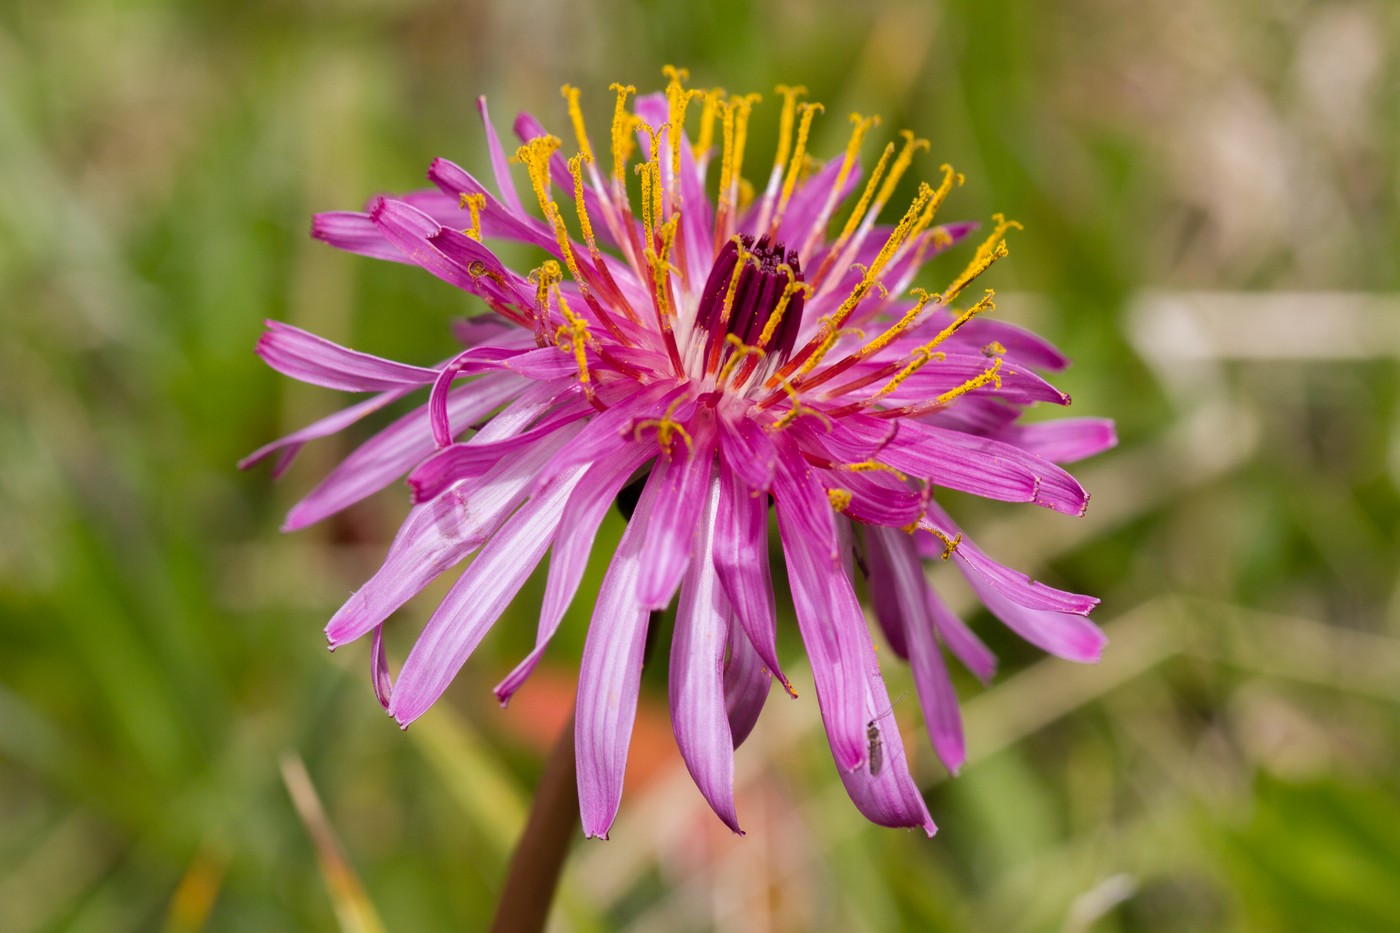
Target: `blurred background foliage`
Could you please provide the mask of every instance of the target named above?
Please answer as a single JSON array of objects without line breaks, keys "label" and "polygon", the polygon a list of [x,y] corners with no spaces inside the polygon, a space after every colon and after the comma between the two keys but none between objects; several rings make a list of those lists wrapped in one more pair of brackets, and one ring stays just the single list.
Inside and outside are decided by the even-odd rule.
[{"label": "blurred background foliage", "polygon": [[[1096,500],[1082,521],[970,501],[952,503],[991,553],[1060,585],[1101,595],[1110,648],[1094,669],[1044,659],[1000,633],[948,579],[936,578],[1003,656],[1003,671],[990,689],[963,682],[972,763],[950,782],[931,757],[912,701],[894,710],[941,831],[934,840],[868,826],[843,798],[811,700],[773,700],[739,757],[739,806],[749,837],[730,837],[693,790],[669,739],[663,671],[649,671],[621,816],[609,842],[578,845],[554,923],[575,930],[1376,930],[1400,928],[1400,408],[1396,408],[1400,269],[1400,8],[1386,0],[1078,0],[1030,5],[994,0],[670,4],[655,2],[11,0],[0,11],[0,920],[4,931],[455,929],[484,923],[544,753],[568,710],[586,616],[577,605],[542,672],[503,713],[488,689],[530,645],[537,588],[526,593],[438,707],[405,735],[384,718],[367,684],[367,646],[326,654],[319,627],[374,566],[405,507],[401,488],[293,537],[276,534],[280,516],[362,433],[313,444],[281,485],[233,467],[253,447],[342,405],[342,398],[274,376],[251,353],[264,317],[287,321],[386,357],[439,360],[449,319],[471,310],[461,295],[419,271],[335,253],[307,238],[310,214],[416,186],[434,155],[485,165],[473,98],[488,94],[501,131],[521,108],[564,126],[560,84],[579,84],[596,127],[614,79],[659,88],[663,63],[689,65],[695,84],[764,92],[749,152],[772,151],[775,83],[805,83],[827,105],[812,150],[838,152],[853,108],[932,139],[925,177],[946,159],[969,177],[946,211],[979,220],[1003,209],[1027,224],[991,283],[1008,293],[997,314],[1045,330],[1077,361],[1061,381],[1083,413],[1117,418],[1123,446],[1078,471]],[[435,601],[429,594],[400,613],[389,639],[399,658]],[[908,673],[889,664],[895,695]]]}]

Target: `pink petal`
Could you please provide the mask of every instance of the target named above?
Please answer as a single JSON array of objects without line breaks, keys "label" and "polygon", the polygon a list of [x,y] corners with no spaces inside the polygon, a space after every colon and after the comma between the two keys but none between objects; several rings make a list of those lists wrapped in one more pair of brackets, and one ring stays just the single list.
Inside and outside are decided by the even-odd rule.
[{"label": "pink petal", "polygon": [[670,457],[662,455],[653,469],[653,478],[659,482],[658,498],[646,530],[643,562],[638,581],[638,598],[644,607],[653,610],[663,609],[670,601],[688,565],[694,548],[714,457],[714,430],[711,424],[698,419],[690,424],[691,445],[676,439]]},{"label": "pink petal", "polygon": [[505,706],[533,671],[576,594],[602,520],[633,472],[654,455],[642,445],[632,444],[593,463],[570,499],[563,513],[568,517],[554,539],[534,650],[493,690],[499,701]]},{"label": "pink petal", "polygon": [[886,582],[891,586],[905,632],[914,679],[931,742],[940,759],[951,773],[956,774],[966,759],[964,736],[958,701],[938,644],[931,604],[932,593],[924,576],[922,563],[909,536],[893,528],[869,528],[868,538],[872,543],[872,550],[882,550],[889,573]]},{"label": "pink petal", "polygon": [[378,701],[387,711],[391,701],[393,686],[383,642],[383,624],[374,627],[371,651],[371,678]]},{"label": "pink petal", "polygon": [[414,508],[393,542],[382,566],[334,615],[325,629],[332,647],[351,641],[370,631],[443,572],[460,562],[477,548],[524,497],[535,478],[535,472],[569,437],[561,431],[520,452],[517,457],[498,465],[480,477],[451,488],[432,501]]},{"label": "pink petal", "polygon": [[864,712],[865,678],[862,661],[869,644],[864,615],[836,551],[835,535],[828,498],[806,464],[784,453],[774,485],[778,522],[798,624],[813,672],[818,702],[837,764],[845,772],[864,766],[867,759]]},{"label": "pink petal", "polygon": [[581,664],[575,722],[578,786],[583,827],[586,837],[607,836],[620,803],[629,743],[635,717],[649,613],[635,597],[645,532],[660,484],[654,475],[649,479],[603,581],[589,627]]},{"label": "pink petal", "polygon": [[[355,449],[289,511],[282,530],[289,531],[304,528],[365,498],[395,481],[434,450],[435,444],[426,424],[425,407],[421,406],[395,421]],[[453,421],[465,425],[485,416],[520,390],[520,381],[507,375],[492,375],[458,389],[449,400],[448,411]]]},{"label": "pink petal", "polygon": [[408,264],[412,262],[399,248],[388,241],[366,213],[346,211],[321,212],[314,216],[311,232],[312,237],[342,250],[383,260]]},{"label": "pink petal", "polygon": [[694,782],[717,815],[735,832],[741,834],[734,805],[734,744],[730,728],[724,688],[724,662],[731,610],[719,584],[710,555],[720,495],[719,477],[710,477],[696,536],[695,545],[680,593],[671,645],[669,687],[671,716],[677,744]]},{"label": "pink petal", "polygon": [[502,201],[513,213],[520,215],[524,213],[500,140],[490,120],[485,96],[479,96],[477,102],[478,109],[486,135],[493,173]]},{"label": "pink petal", "polygon": [[564,409],[539,426],[516,436],[494,441],[479,442],[475,437],[469,442],[451,444],[425,460],[409,474],[408,480],[415,502],[423,502],[436,497],[451,485],[474,476],[517,455],[520,451],[558,433],[566,438],[575,436],[582,426],[579,422],[592,409],[582,402],[582,407],[572,406]]},{"label": "pink petal", "polygon": [[726,707],[733,744],[736,749],[743,743],[754,727],[768,695],[773,675],[764,663],[731,611],[729,616],[728,653],[724,669],[724,688]]},{"label": "pink petal", "polygon": [[1069,463],[1088,458],[1116,446],[1117,438],[1114,423],[1108,419],[1086,418],[1070,418],[1009,427],[995,435],[996,439],[1015,445],[1034,455],[1056,463]]},{"label": "pink petal", "polygon": [[562,507],[585,472],[580,466],[519,508],[481,550],[432,615],[401,668],[389,712],[405,727],[429,708],[441,696],[477,645],[517,594],[546,551],[562,518]]},{"label": "pink petal", "polygon": [[263,446],[238,462],[239,469],[248,469],[277,451],[283,451],[273,469],[273,479],[279,477],[287,468],[303,444],[311,440],[322,438],[337,433],[368,415],[405,396],[413,391],[414,387],[403,387],[382,393],[334,413],[282,438]]},{"label": "pink petal", "polygon": [[880,461],[914,476],[944,487],[1004,501],[1030,501],[1066,514],[1081,515],[1087,507],[1089,496],[1078,483],[1060,467],[1008,444],[973,436],[902,418],[899,433],[880,454]]},{"label": "pink petal", "polygon": [[275,321],[266,321],[267,329],[258,340],[256,352],[275,370],[300,381],[344,391],[387,391],[430,384],[436,377],[436,370],[399,363],[348,349],[298,328]]},{"label": "pink petal", "polygon": [[731,469],[720,469],[721,491],[713,549],[713,561],[725,593],[747,641],[768,668],[791,691],[790,681],[782,674],[777,658],[774,598],[768,555],[768,496],[751,494]]},{"label": "pink petal", "polygon": [[766,493],[771,485],[776,468],[777,450],[767,431],[742,411],[726,411],[718,416],[720,447],[726,469],[735,473],[753,490]]},{"label": "pink petal", "polygon": [[943,643],[965,668],[985,684],[991,680],[996,673],[997,659],[992,652],[944,602],[935,592],[930,591],[930,605],[936,630]]}]

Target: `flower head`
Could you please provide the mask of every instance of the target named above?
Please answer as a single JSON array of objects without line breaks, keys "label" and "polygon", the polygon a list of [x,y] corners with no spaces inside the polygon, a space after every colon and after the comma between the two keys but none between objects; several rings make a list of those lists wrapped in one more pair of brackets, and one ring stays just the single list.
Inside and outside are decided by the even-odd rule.
[{"label": "flower head", "polygon": [[[292,327],[270,321],[257,350],[279,372],[307,382],[372,397],[254,453],[248,463],[280,451],[279,470],[300,447],[422,388],[428,401],[358,447],[289,513],[287,529],[306,527],[406,475],[415,503],[378,572],[339,609],[326,628],[332,648],[371,634],[374,686],[387,711],[405,727],[435,702],[547,552],[551,553],[535,648],[494,691],[504,704],[534,669],[575,595],[601,519],[625,486],[644,475],[640,496],[599,592],[582,657],[576,720],[578,780],[585,832],[605,836],[617,811],[651,613],[676,604],[670,659],[670,704],[677,744],[697,785],[720,818],[738,832],[732,783],[734,751],[754,725],[774,678],[796,695],[779,662],[767,526],[772,502],[798,624],[834,759],[853,802],[875,823],[935,829],[908,769],[854,578],[868,576],[877,620],[894,654],[909,660],[934,749],[951,771],[964,761],[962,728],[942,649],[986,680],[995,658],[924,580],[924,559],[954,560],[989,610],[1028,642],[1073,661],[1096,660],[1104,638],[1086,616],[1097,601],[1034,582],[983,554],[933,498],[938,487],[1080,515],[1089,496],[1059,465],[1113,444],[1111,423],[1085,419],[1018,424],[1027,405],[1070,401],[1035,372],[1067,364],[1057,350],[1029,332],[989,319],[994,293],[961,298],[1006,251],[1005,234],[1017,225],[998,217],[961,272],[939,293],[910,287],[924,263],[970,235],[976,225],[934,221],[960,176],[947,166],[906,205],[889,204],[925,141],[906,134],[863,173],[859,151],[877,120],[856,115],[844,155],[819,166],[805,148],[819,104],[801,102],[803,88],[780,88],[780,147],[760,191],[744,179],[746,130],[757,99],[685,88],[686,73],[670,68],[665,92],[637,98],[633,87],[617,85],[608,168],[594,151],[573,88],[565,87],[576,155],[524,114],[514,124],[529,186],[523,195],[481,100],[494,186],[439,158],[427,172],[434,189],[372,200],[366,211],[318,214],[312,235],[344,250],[420,266],[483,301],[494,314],[466,319],[456,333],[465,348],[437,366],[411,366],[351,351]],[[434,579],[474,554],[391,681],[381,634],[387,618]],[[491,241],[524,242],[550,257],[524,275],[498,260]]]}]

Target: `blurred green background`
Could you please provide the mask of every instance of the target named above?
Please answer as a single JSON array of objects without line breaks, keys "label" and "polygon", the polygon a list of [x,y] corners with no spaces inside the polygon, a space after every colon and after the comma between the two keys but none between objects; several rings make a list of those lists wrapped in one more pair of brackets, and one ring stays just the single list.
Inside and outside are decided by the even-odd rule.
[{"label": "blurred green background", "polygon": [[[305,533],[278,535],[280,516],[364,431],[313,444],[281,484],[233,466],[248,451],[343,404],[343,397],[276,377],[251,352],[264,318],[284,320],[380,355],[422,363],[441,359],[449,320],[471,309],[463,296],[418,270],[340,254],[308,239],[309,215],[417,186],[434,155],[485,166],[474,96],[488,94],[501,132],[522,108],[563,129],[562,82],[581,85],[597,137],[614,79],[659,89],[664,62],[690,66],[694,84],[764,92],[749,153],[772,151],[775,83],[805,83],[827,105],[812,150],[838,152],[848,109],[882,113],[886,134],[908,126],[933,140],[924,175],[947,159],[969,176],[944,216],[983,219],[1001,209],[1027,224],[992,275],[1002,316],[1046,331],[1077,361],[1062,380],[1080,414],[1117,418],[1122,447],[1076,471],[1096,497],[1085,519],[961,500],[953,503],[988,552],[1058,585],[1100,595],[1110,649],[1093,669],[1045,659],[1001,633],[952,582],[937,578],[1004,658],[990,689],[962,680],[972,763],[950,782],[932,759],[912,699],[894,710],[941,832],[935,839],[868,826],[844,799],[811,701],[774,698],[739,757],[741,840],[726,833],[691,786],[669,739],[663,670],[649,671],[623,810],[609,843],[579,841],[554,923],[575,930],[1400,930],[1400,372],[1400,7],[1386,0],[1140,0],[648,4],[405,0],[345,3],[9,0],[0,12],[0,922],[5,931],[468,929],[484,924],[545,751],[567,710],[587,616],[581,599],[538,676],[503,713],[488,690],[532,643],[535,585],[488,640],[443,703],[405,735],[383,716],[368,685],[366,644],[326,654],[320,626],[373,568],[406,506],[399,487]],[[402,612],[388,639],[400,658],[435,601],[429,593]],[[892,694],[908,688],[907,670],[889,664]],[[316,845],[332,830],[345,861]]]}]

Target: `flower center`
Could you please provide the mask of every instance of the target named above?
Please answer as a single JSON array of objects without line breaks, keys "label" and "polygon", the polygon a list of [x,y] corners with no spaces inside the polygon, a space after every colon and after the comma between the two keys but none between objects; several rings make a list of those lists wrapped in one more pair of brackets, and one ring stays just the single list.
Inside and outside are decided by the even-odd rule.
[{"label": "flower center", "polygon": [[765,235],[756,241],[749,234],[741,234],[726,242],[717,257],[701,294],[696,316],[696,327],[708,332],[708,345],[723,344],[727,335],[733,335],[744,344],[784,358],[792,351],[798,334],[806,291],[797,251],[787,250],[784,243]]}]

